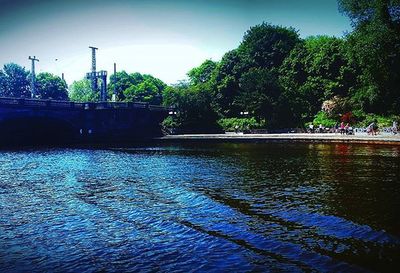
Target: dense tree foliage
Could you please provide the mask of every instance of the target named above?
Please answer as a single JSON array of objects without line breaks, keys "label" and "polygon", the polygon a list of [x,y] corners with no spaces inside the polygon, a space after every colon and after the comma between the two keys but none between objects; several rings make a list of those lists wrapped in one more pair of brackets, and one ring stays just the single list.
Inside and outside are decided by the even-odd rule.
[{"label": "dense tree foliage", "polygon": [[[192,69],[188,74],[190,80],[187,86],[169,89],[169,93],[176,93],[173,101],[166,99],[163,103],[176,105],[181,112],[181,103],[186,96],[191,96],[187,101],[201,95],[202,114],[198,115],[196,122],[204,125],[197,124],[197,128],[216,126],[217,119],[226,118],[255,118],[258,124],[264,124],[266,120],[269,127],[280,126],[284,119],[285,126],[292,122],[287,114],[282,89],[279,83],[279,68],[286,57],[301,41],[295,29],[281,27],[264,23],[251,28],[245,34],[242,42],[238,48],[225,54],[220,62],[216,63],[208,59],[198,67]],[[191,107],[187,107],[184,116],[178,115],[179,124],[183,124],[182,119],[189,112],[195,114]],[[189,118],[194,122],[195,115]],[[207,107],[203,104],[208,103]]]},{"label": "dense tree foliage", "polygon": [[333,37],[320,36],[316,37],[309,37],[300,45],[291,52],[280,68],[280,81],[286,100],[294,113],[293,119],[301,123],[312,118],[321,108],[322,102],[336,96],[346,97],[349,91],[353,90],[357,85],[356,77],[357,69],[351,62],[347,54],[345,43],[343,40]]},{"label": "dense tree foliage", "polygon": [[260,67],[268,69],[280,66],[289,53],[300,40],[297,32],[292,28],[286,28],[278,26],[274,26],[266,23],[252,27],[245,33],[243,40],[238,49],[242,57],[243,66]]},{"label": "dense tree foliage", "polygon": [[[190,124],[209,123],[215,118],[214,123],[226,124],[234,122],[243,123],[243,118],[255,118],[256,122],[270,128],[279,128],[303,126],[308,122],[314,122],[333,125],[345,116],[351,116],[350,121],[362,123],[372,116],[381,115],[386,116],[400,114],[400,0],[339,0],[339,9],[351,18],[355,30],[342,38],[323,36],[318,36],[300,39],[295,29],[276,26],[265,23],[250,28],[245,34],[239,47],[227,52],[218,63],[209,60],[188,72],[189,82],[186,86],[172,87],[168,89],[168,98],[164,102],[169,105],[175,105],[179,111],[183,111],[185,115],[178,115],[168,122],[178,127],[185,124],[186,117],[191,120]],[[204,113],[186,115],[192,110],[190,106],[195,94],[203,94],[202,107],[209,114],[206,119]],[[383,117],[376,120],[388,120]],[[183,107],[182,101],[187,102]]]},{"label": "dense tree foliage", "polygon": [[339,8],[342,12],[349,16],[355,26],[364,23],[369,23],[374,20],[378,20],[385,24],[392,25],[400,23],[400,0],[338,0]]},{"label": "dense tree foliage", "polygon": [[164,123],[164,127],[172,127],[179,128],[183,132],[207,132],[218,131],[218,127],[216,123],[217,115],[212,106],[213,98],[211,88],[209,84],[191,85],[187,82],[182,82],[172,87],[168,87],[163,91],[164,105],[173,106],[178,110],[176,116],[168,118]]},{"label": "dense tree foliage", "polygon": [[150,75],[137,73],[128,74],[127,72],[121,71],[110,77],[110,83],[108,87],[108,91],[110,98],[114,91],[114,86],[117,95],[116,99],[119,101],[144,102],[156,105],[160,105],[162,102],[162,93],[166,86],[167,85],[160,80]]},{"label": "dense tree foliage", "polygon": [[37,88],[38,98],[43,99],[64,100],[68,100],[68,95],[67,86],[66,82],[59,77],[54,75],[50,73],[44,72],[46,73],[39,73],[36,78],[36,82]]},{"label": "dense tree foliage", "polygon": [[198,84],[204,83],[210,81],[212,78],[213,73],[217,65],[217,63],[211,60],[206,60],[206,61],[202,63],[199,67],[196,67],[192,69],[188,72],[188,76],[190,79],[191,83],[195,85]]},{"label": "dense tree foliage", "polygon": [[95,102],[99,100],[100,96],[99,92],[93,92],[91,88],[91,82],[87,79],[83,79],[78,81],[74,81],[70,87],[69,88],[69,97],[71,101],[80,102]]},{"label": "dense tree foliage", "polygon": [[25,70],[25,68],[13,63],[9,63],[4,66],[2,70],[0,70],[0,96],[8,97],[29,98],[31,97],[31,94],[29,86],[29,72]]},{"label": "dense tree foliage", "polygon": [[110,83],[108,86],[109,92],[107,93],[112,94],[113,91],[114,93],[114,86],[116,91],[118,101],[123,101],[125,100],[124,91],[133,85],[136,85],[143,81],[143,76],[139,73],[128,74],[126,71],[117,72],[117,73],[110,76]]},{"label": "dense tree foliage", "polygon": [[126,101],[140,102],[144,102],[155,105],[160,105],[162,102],[162,92],[166,85],[160,80],[149,75],[143,75],[142,80],[137,83],[130,86],[129,88],[125,89],[123,93]]}]

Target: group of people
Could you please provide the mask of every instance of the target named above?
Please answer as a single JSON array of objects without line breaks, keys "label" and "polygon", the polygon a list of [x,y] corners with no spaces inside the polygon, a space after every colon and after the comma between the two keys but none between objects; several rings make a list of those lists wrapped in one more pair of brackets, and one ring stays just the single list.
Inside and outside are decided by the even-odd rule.
[{"label": "group of people", "polygon": [[318,127],[319,128],[314,128],[314,125],[312,123],[309,125],[308,132],[311,133],[321,133],[325,132],[325,129],[327,129],[323,127],[321,123]]},{"label": "group of people", "polygon": [[[320,123],[319,127],[315,128],[313,124],[309,124],[308,132],[311,133],[318,132],[316,133],[330,132],[339,133],[343,135],[354,135],[354,131],[357,131],[357,129],[354,130],[350,125],[349,123],[340,122],[342,123],[336,123],[330,131],[329,128],[324,128]],[[378,121],[373,121],[372,123],[367,126],[366,131],[368,135],[376,135],[380,133],[379,128],[377,122]],[[392,127],[390,128],[385,128],[385,131],[393,133],[395,136],[398,132],[398,125],[397,121],[393,121]]]},{"label": "group of people", "polygon": [[379,129],[377,124],[375,121],[373,122],[369,125],[368,126],[366,130],[368,135],[377,135],[379,133]]},{"label": "group of people", "polygon": [[[376,121],[374,121],[369,125],[368,126],[366,130],[368,135],[377,135],[379,132],[379,128]],[[390,131],[386,129],[386,131],[388,131],[394,134],[395,136],[398,132],[398,125],[397,121],[393,121],[392,128],[391,126]]]},{"label": "group of people", "polygon": [[345,124],[344,122],[339,123],[341,124],[336,123],[334,127],[330,130],[329,128],[324,128],[321,123],[317,128],[314,128],[314,125],[312,124],[309,125],[308,132],[311,133],[318,132],[316,133],[331,132],[343,134],[354,134],[353,128],[348,124],[350,123]]},{"label": "group of people", "polygon": [[335,133],[339,133],[344,135],[344,134],[348,135],[350,134],[354,134],[353,128],[347,122],[346,124],[342,121],[339,126],[338,123],[336,123],[334,129],[335,127]]}]

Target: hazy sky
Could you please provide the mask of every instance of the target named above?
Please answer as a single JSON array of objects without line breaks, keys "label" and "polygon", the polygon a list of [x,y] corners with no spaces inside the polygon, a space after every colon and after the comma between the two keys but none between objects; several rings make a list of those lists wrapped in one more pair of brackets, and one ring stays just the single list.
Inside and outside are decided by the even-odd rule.
[{"label": "hazy sky", "polygon": [[91,68],[91,53],[88,47],[90,45],[98,47],[97,58],[97,69],[112,72],[115,61],[119,70],[152,74],[167,83],[173,83],[184,78],[188,70],[200,64],[207,59],[219,60],[225,52],[238,46],[245,32],[251,26],[265,22],[285,26],[292,26],[299,31],[301,37],[323,34],[341,36],[351,28],[349,20],[338,12],[336,0],[189,0],[86,0],[23,0],[0,0],[0,65],[10,62],[15,62],[30,69],[29,55],[35,55],[40,61],[37,65],[37,72],[46,71],[60,75],[63,71],[68,83],[82,78]]}]

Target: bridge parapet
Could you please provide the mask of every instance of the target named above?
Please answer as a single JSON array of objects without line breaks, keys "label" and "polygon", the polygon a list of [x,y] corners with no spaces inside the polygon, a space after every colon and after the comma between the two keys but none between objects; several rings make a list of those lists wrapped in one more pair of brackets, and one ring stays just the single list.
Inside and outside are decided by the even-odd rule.
[{"label": "bridge parapet", "polygon": [[62,108],[90,110],[117,109],[148,109],[151,111],[169,111],[173,108],[156,105],[151,105],[147,103],[137,102],[76,102],[68,101],[50,100],[32,99],[20,98],[0,97],[0,105],[8,106],[21,106],[37,108]]}]

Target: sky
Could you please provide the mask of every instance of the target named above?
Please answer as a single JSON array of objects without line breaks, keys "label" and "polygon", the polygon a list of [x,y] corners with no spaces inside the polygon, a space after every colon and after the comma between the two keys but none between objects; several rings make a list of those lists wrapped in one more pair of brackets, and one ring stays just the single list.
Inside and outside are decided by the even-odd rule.
[{"label": "sky", "polygon": [[36,65],[36,73],[48,72],[58,75],[64,73],[67,83],[82,79],[91,67],[91,51],[88,46],[97,46],[97,70],[106,70],[110,75],[113,70],[113,63],[117,63],[117,71],[124,70],[130,73],[137,72],[154,75],[170,85],[186,78],[186,74],[190,69],[199,65],[208,58],[218,62],[224,53],[237,47],[240,43],[245,32],[252,26],[266,22],[277,25],[294,27],[303,38],[313,35],[326,35],[340,37],[352,29],[348,18],[339,13],[336,0],[160,0],[4,0],[0,0],[0,66],[10,62],[17,63],[29,69],[31,65],[28,56],[35,56],[40,60]]}]

